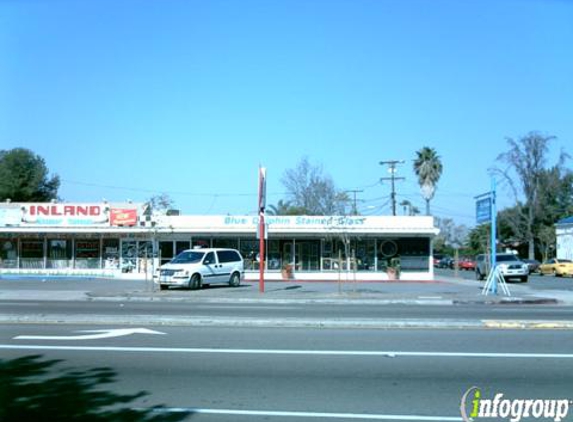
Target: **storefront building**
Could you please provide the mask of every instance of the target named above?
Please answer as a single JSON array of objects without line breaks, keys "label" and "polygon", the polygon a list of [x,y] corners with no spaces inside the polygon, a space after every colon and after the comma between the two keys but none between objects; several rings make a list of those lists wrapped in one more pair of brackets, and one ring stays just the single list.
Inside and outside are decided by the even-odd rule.
[{"label": "storefront building", "polygon": [[[149,275],[161,264],[167,262],[183,250],[196,247],[222,247],[238,249],[245,258],[246,279],[258,279],[259,269],[258,216],[148,216],[140,204],[0,204],[0,273],[82,275],[117,277],[129,272],[128,276]],[[335,280],[342,276],[360,280],[382,280],[395,277],[404,280],[428,280],[433,278],[432,253],[432,239],[437,233],[432,217],[359,216],[266,216],[265,278],[269,280],[292,278],[303,280]]]},{"label": "storefront building", "polygon": [[566,259],[573,260],[573,216],[563,219],[556,223],[556,255],[557,259]]}]

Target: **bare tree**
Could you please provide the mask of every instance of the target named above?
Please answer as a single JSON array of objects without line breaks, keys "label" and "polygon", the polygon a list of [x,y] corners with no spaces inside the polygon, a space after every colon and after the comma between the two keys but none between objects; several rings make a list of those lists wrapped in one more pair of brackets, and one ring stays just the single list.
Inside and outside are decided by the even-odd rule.
[{"label": "bare tree", "polygon": [[[528,244],[528,258],[533,260],[535,252],[536,224],[543,219],[543,203],[542,199],[543,179],[546,169],[547,156],[550,143],[556,138],[552,136],[544,136],[537,132],[531,132],[517,140],[511,138],[507,139],[509,150],[499,155],[497,161],[506,165],[506,168],[496,168],[491,169],[494,174],[501,175],[502,179],[513,193],[516,203],[516,213],[511,224],[516,236]],[[562,168],[568,156],[563,150],[559,156],[556,168]]]},{"label": "bare tree", "polygon": [[311,164],[307,157],[303,157],[296,168],[286,170],[281,180],[288,193],[288,203],[293,207],[297,208],[302,213],[312,215],[330,215],[345,214],[345,208],[349,202],[349,198],[347,194],[337,189],[330,175],[324,174],[321,166]]},{"label": "bare tree", "polygon": [[155,214],[165,215],[170,210],[174,207],[174,202],[172,198],[166,193],[160,193],[162,194],[155,195],[148,199],[146,203],[148,212]]}]

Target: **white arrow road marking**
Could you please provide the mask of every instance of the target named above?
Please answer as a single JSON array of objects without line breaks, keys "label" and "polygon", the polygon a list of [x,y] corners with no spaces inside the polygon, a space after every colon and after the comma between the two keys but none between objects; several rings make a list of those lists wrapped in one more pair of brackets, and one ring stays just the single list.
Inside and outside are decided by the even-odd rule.
[{"label": "white arrow road marking", "polygon": [[93,330],[82,330],[77,332],[92,333],[94,334],[89,334],[69,336],[54,336],[22,335],[13,338],[16,340],[65,340],[63,341],[72,340],[89,340],[109,338],[125,336],[135,334],[149,334],[164,335],[165,333],[144,328],[128,328],[124,329],[115,329]]}]

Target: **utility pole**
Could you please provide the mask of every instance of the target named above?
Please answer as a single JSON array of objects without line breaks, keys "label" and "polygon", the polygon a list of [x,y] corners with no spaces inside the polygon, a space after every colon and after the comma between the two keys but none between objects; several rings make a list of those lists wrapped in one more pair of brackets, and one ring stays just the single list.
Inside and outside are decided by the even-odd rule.
[{"label": "utility pole", "polygon": [[358,215],[357,204],[357,193],[361,193],[365,191],[362,190],[347,190],[344,192],[349,193],[353,193],[353,205],[352,214],[354,215]]},{"label": "utility pole", "polygon": [[383,165],[388,165],[388,171],[391,176],[389,177],[384,177],[379,180],[382,182],[387,180],[391,180],[391,186],[392,190],[391,194],[392,208],[392,215],[396,217],[396,204],[395,181],[398,180],[405,180],[405,177],[395,177],[396,169],[396,165],[405,163],[405,160],[389,160],[387,161],[382,161],[378,164]]}]

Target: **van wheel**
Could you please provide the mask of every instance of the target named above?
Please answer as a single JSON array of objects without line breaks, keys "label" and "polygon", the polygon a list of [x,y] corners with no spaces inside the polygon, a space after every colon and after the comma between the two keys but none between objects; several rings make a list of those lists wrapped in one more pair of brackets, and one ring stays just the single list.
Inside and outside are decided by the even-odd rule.
[{"label": "van wheel", "polygon": [[478,281],[482,281],[484,278],[481,273],[477,268],[476,271],[476,278]]},{"label": "van wheel", "polygon": [[161,284],[160,286],[160,290],[167,290],[168,288],[168,286],[166,285]]},{"label": "van wheel", "polygon": [[189,289],[194,290],[196,290],[201,289],[202,285],[201,277],[197,274],[194,274],[191,278],[189,282]]},{"label": "van wheel", "polygon": [[229,283],[230,286],[233,287],[238,287],[240,284],[240,275],[237,273],[233,273],[231,276]]}]

